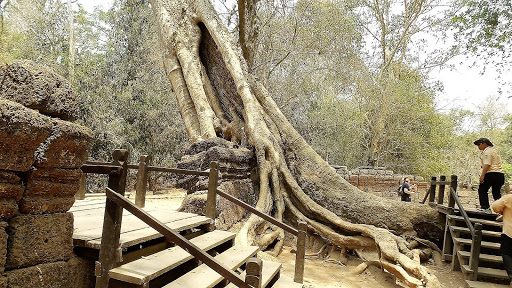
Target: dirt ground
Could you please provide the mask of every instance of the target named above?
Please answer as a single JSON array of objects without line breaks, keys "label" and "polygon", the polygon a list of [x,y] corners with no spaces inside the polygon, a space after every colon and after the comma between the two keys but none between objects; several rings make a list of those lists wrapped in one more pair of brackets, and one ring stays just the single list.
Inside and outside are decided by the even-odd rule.
[{"label": "dirt ground", "polygon": [[[317,257],[306,258],[304,285],[305,288],[319,287],[332,288],[375,288],[380,287],[385,288],[406,287],[399,282],[390,274],[376,267],[371,266],[362,273],[357,275],[352,271],[363,262],[355,257],[349,258],[348,264],[344,266],[326,261]],[[462,275],[460,271],[450,271],[450,263],[443,263],[441,267],[436,267],[435,265],[426,263],[426,266],[437,276],[443,287],[452,288],[461,288],[465,287]],[[148,195],[146,202],[146,207],[148,208],[154,205],[165,205],[174,210],[178,209],[185,194],[183,191],[173,191],[162,195]],[[295,254],[290,253],[290,248],[286,246],[282,253],[278,256],[278,260],[283,264],[283,268],[282,273],[293,278],[295,261]]]}]

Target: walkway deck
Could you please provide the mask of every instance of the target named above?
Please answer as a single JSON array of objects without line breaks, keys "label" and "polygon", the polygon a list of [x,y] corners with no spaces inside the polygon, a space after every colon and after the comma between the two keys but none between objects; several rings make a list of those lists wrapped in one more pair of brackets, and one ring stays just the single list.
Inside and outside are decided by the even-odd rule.
[{"label": "walkway deck", "polygon": [[[104,209],[106,200],[103,196],[98,199],[93,199],[77,200],[70,210],[74,216],[74,224],[73,243],[75,247],[80,247],[99,250],[101,242],[102,229],[104,214]],[[143,246],[143,244],[156,239],[163,238],[163,236],[127,211],[124,211],[122,220],[120,240],[120,247],[125,250],[131,247],[139,246]],[[171,228],[180,231],[187,230],[202,225],[210,223],[212,220],[206,217],[190,213],[179,212],[171,210],[163,205],[158,206],[153,205],[143,209],[147,212]]]}]

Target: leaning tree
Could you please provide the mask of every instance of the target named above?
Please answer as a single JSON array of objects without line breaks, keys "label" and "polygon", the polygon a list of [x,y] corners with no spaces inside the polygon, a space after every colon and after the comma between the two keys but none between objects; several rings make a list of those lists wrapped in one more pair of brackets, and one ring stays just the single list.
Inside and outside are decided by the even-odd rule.
[{"label": "leaning tree", "polygon": [[[247,67],[234,41],[208,0],[149,0],[157,20],[158,31],[164,50],[164,67],[172,85],[189,138],[194,142],[215,137],[221,137],[237,144],[249,143],[256,153],[259,182],[259,196],[256,208],[281,220],[286,216],[291,223],[300,220],[306,221],[311,230],[344,250],[368,247],[376,247],[379,253],[381,265],[411,286],[440,287],[438,279],[417,261],[404,235],[413,235],[420,238],[435,239],[441,234],[442,226],[438,213],[427,206],[383,199],[361,191],[347,182],[312,149],[289,123],[263,85],[249,73]],[[261,233],[262,220],[252,215],[244,224],[236,239],[242,243],[256,243],[264,248],[273,242],[273,252],[281,250],[284,239],[283,231],[274,227],[265,226],[265,233]]]}]

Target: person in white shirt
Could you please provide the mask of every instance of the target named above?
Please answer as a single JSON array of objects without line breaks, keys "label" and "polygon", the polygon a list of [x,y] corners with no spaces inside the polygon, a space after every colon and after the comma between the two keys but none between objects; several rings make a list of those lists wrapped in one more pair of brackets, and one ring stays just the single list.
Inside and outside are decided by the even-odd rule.
[{"label": "person in white shirt", "polygon": [[479,138],[473,142],[482,152],[480,157],[482,170],[480,175],[478,192],[480,205],[480,210],[487,213],[491,213],[489,202],[488,191],[492,186],[492,193],[494,200],[500,199],[501,195],[500,190],[505,181],[504,172],[501,162],[501,157],[495,149],[493,144],[488,138]]}]

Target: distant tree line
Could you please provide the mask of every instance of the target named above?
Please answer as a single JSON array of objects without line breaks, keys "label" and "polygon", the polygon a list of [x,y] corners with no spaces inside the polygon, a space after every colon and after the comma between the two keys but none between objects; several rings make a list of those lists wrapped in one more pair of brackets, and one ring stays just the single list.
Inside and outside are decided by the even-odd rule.
[{"label": "distant tree line", "polygon": [[[369,165],[386,166],[398,172],[425,176],[457,174],[465,182],[477,181],[479,167],[478,152],[471,141],[485,135],[494,141],[506,163],[512,163],[512,117],[506,115],[498,95],[483,95],[483,101],[477,112],[457,109],[442,113],[436,108],[436,97],[443,87],[427,76],[432,69],[445,65],[453,56],[478,52],[507,62],[510,58],[510,25],[503,27],[501,20],[510,21],[510,12],[504,13],[510,3],[504,0],[500,7],[485,13],[491,7],[480,1],[464,3],[428,0],[398,2],[394,1],[345,1],[333,0],[311,1],[291,1],[243,0],[243,6],[224,7],[226,25],[239,40],[240,48],[252,71],[268,88],[285,115],[311,146],[331,164],[346,165],[350,168]],[[30,59],[50,67],[70,80],[82,99],[82,114],[79,121],[93,130],[95,140],[89,156],[98,160],[108,160],[112,149],[122,147],[131,151],[134,160],[143,154],[152,154],[155,163],[172,166],[179,160],[188,141],[173,93],[162,66],[161,51],[150,6],[144,0],[116,0],[108,11],[87,12],[79,5],[72,10],[65,0],[0,0],[0,62],[10,62],[19,59]],[[459,45],[447,45],[437,49],[428,49],[427,38],[445,39],[448,31],[456,31]]]}]

